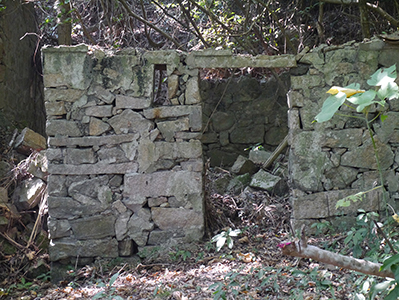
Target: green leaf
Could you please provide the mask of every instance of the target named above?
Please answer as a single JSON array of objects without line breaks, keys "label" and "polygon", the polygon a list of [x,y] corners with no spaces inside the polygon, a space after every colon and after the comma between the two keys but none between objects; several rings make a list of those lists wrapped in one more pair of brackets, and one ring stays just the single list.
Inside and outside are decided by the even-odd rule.
[{"label": "green leaf", "polygon": [[115,273],[111,278],[109,284],[110,288],[112,286],[118,277],[119,276],[119,272]]},{"label": "green leaf", "polygon": [[373,292],[370,298],[371,299],[375,299],[375,297],[379,292],[387,290],[389,287],[394,281],[392,280],[387,280],[383,282],[377,284],[371,289]]},{"label": "green leaf", "polygon": [[241,232],[241,230],[239,229],[234,230],[230,231],[229,236],[233,236],[231,237],[235,236],[238,236]]},{"label": "green leaf", "polygon": [[387,68],[383,68],[376,71],[370,78],[367,82],[370,86],[374,86],[379,87],[377,92],[377,96],[382,100],[388,99],[392,99],[398,97],[398,87],[395,81],[397,76],[396,69],[396,65],[392,65],[391,67]]},{"label": "green leaf", "polygon": [[92,297],[92,299],[101,299],[105,297],[105,293],[101,291],[102,292],[99,292]]},{"label": "green leaf", "polygon": [[381,114],[380,118],[381,120],[381,122],[383,122],[389,117],[387,115]]},{"label": "green leaf", "polygon": [[227,240],[227,244],[229,249],[232,249],[233,245],[233,240],[230,236]]},{"label": "green leaf", "polygon": [[331,119],[335,113],[341,106],[345,101],[346,99],[346,94],[342,92],[339,92],[338,94],[332,95],[327,98],[323,104],[321,112],[315,117],[315,121],[319,122],[319,123],[327,121]]},{"label": "green leaf", "polygon": [[347,100],[356,105],[358,105],[357,109],[357,112],[362,112],[364,108],[372,104],[377,102],[378,101],[374,101],[376,94],[377,93],[373,90],[369,90],[365,92],[360,94],[357,94],[347,99]]},{"label": "green leaf", "polygon": [[226,241],[226,237],[224,236],[223,236],[219,238],[216,243],[216,251],[218,251],[222,248]]},{"label": "green leaf", "polygon": [[387,82],[386,84],[382,85],[378,91],[377,92],[377,96],[382,100],[386,99],[390,100],[394,98],[397,98],[399,94],[398,91],[399,89],[396,83],[394,82]]},{"label": "green leaf", "polygon": [[395,264],[399,263],[399,253],[397,254],[396,254],[389,258],[384,261],[380,269],[380,271],[384,270],[390,267],[394,264]]},{"label": "green leaf", "polygon": [[211,240],[211,242],[216,242],[222,237],[226,236],[226,232],[224,231],[214,236]]},{"label": "green leaf", "polygon": [[396,284],[395,288],[389,292],[389,294],[383,299],[388,300],[397,300],[399,296],[399,286]]},{"label": "green leaf", "polygon": [[394,81],[396,78],[396,64],[395,64],[388,68],[381,68],[376,71],[370,78],[367,82],[370,86],[380,86],[384,84],[388,81]]}]

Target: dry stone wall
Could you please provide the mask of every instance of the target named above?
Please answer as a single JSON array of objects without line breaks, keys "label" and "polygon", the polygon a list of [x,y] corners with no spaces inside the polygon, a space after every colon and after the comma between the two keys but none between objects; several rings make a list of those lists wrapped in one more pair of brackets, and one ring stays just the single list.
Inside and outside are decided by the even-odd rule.
[{"label": "dry stone wall", "polygon": [[[237,84],[228,92],[229,96],[211,118],[215,98],[209,97],[209,83],[199,85],[199,68],[259,67],[272,68],[290,68],[290,77],[284,81],[292,86],[288,93],[289,177],[293,210],[292,218],[295,227],[325,219],[333,220],[338,216],[340,225],[360,208],[368,211],[381,209],[382,189],[365,194],[364,200],[344,209],[336,210],[335,205],[339,199],[371,188],[379,183],[373,151],[365,124],[355,118],[336,116],[329,122],[318,124],[311,123],[327,97],[325,93],[332,85],[344,86],[356,82],[367,88],[366,80],[381,66],[387,67],[399,62],[399,48],[374,39],[363,43],[350,43],[337,47],[321,46],[310,51],[306,49],[297,56],[234,56],[230,52],[207,50],[187,54],[174,51],[142,52],[132,49],[110,52],[83,46],[44,48],[44,77],[48,143],[47,157],[49,162],[48,192],[49,224],[51,243],[50,255],[52,262],[75,262],[77,256],[83,263],[95,257],[128,257],[140,250],[158,246],[202,239],[204,226],[203,185],[203,154],[213,150],[234,149],[233,144],[260,142],[267,146],[272,134],[283,139],[285,134],[284,124],[274,112],[273,105],[280,106],[283,96],[276,86],[253,89],[254,83],[250,80],[246,82],[247,89],[237,88]],[[385,123],[373,122],[384,174],[387,199],[394,207],[399,196],[399,103],[393,99]],[[251,127],[257,118],[243,117],[250,113],[240,113],[246,107],[245,102],[255,106],[261,130],[259,134],[245,130],[244,122]],[[237,103],[232,99],[240,93],[244,96]],[[276,137],[268,146],[272,149],[278,142]],[[162,75],[167,77],[167,84],[163,85]],[[375,107],[371,114],[375,115],[380,107]],[[267,98],[274,100],[269,104],[263,102]],[[343,114],[351,113],[343,108]]]},{"label": "dry stone wall", "polygon": [[[323,45],[309,52],[305,51],[297,56],[298,66],[291,70],[291,89],[288,95],[289,112],[288,116],[290,155],[290,177],[292,190],[293,218],[295,227],[316,222],[322,219],[329,219],[337,226],[353,221],[358,209],[369,211],[381,210],[383,201],[382,189],[378,189],[364,195],[364,199],[344,209],[336,209],[337,201],[347,196],[371,189],[380,184],[373,148],[365,123],[361,119],[351,118],[342,115],[352,114],[350,109],[343,107],[340,115],[336,115],[328,122],[316,124],[312,122],[327,97],[326,91],[332,86],[344,86],[354,83],[360,83],[363,89],[367,89],[367,80],[379,67],[388,67],[399,62],[399,47],[391,46],[378,39],[361,43],[349,43],[341,46],[329,47]],[[384,180],[387,199],[395,207],[399,197],[399,174],[397,169],[399,161],[399,141],[398,136],[399,104],[397,99],[391,101],[387,119],[382,123],[378,120],[373,123],[373,128],[381,162],[381,166],[384,171]],[[375,117],[380,107],[374,107],[370,117]]]},{"label": "dry stone wall", "polygon": [[[261,56],[255,57],[235,56],[225,51],[201,51],[188,54],[175,51],[141,52],[131,49],[115,52],[108,52],[82,45],[71,47],[52,47],[43,49],[44,66],[45,105],[47,114],[46,130],[48,137],[48,186],[49,228],[51,241],[50,256],[52,262],[75,263],[78,256],[80,263],[85,263],[96,257],[129,257],[138,251],[162,245],[201,240],[204,230],[203,181],[203,153],[201,140],[203,128],[203,118],[198,76],[199,68],[253,67],[292,67],[296,65],[294,56]],[[162,74],[167,77],[167,85],[163,86]]]}]

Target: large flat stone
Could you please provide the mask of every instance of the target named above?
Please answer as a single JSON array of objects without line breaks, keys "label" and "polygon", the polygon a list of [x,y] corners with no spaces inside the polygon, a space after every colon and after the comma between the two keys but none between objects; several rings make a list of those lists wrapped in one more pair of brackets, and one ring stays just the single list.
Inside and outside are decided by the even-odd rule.
[{"label": "large flat stone", "polygon": [[78,146],[85,147],[92,146],[111,145],[124,143],[134,141],[140,137],[137,133],[130,133],[128,134],[115,135],[96,137],[92,136],[80,137],[49,137],[49,145],[57,147],[68,146]]},{"label": "large flat stone", "polygon": [[155,197],[162,196],[172,196],[176,195],[197,193],[202,194],[202,174],[198,172],[180,171],[161,171],[150,174],[129,174],[125,175],[125,188],[124,192],[126,196],[130,195],[135,196]]},{"label": "large flat stone", "polygon": [[56,218],[73,218],[81,216],[86,216],[98,213],[105,211],[108,208],[100,204],[100,202],[95,200],[88,197],[80,197],[79,201],[80,200],[85,200],[84,204],[70,197],[59,197],[49,196],[48,198],[49,216]]},{"label": "large flat stone", "polygon": [[48,136],[54,136],[59,135],[64,136],[75,137],[79,137],[83,135],[77,123],[73,121],[61,120],[48,120],[46,124],[46,132]]},{"label": "large flat stone", "polygon": [[116,95],[116,103],[115,107],[118,109],[126,109],[124,108],[133,109],[142,109],[150,107],[152,102],[150,97],[133,97],[122,95]]},{"label": "large flat stone", "polygon": [[155,207],[151,208],[152,218],[155,224],[162,230],[182,230],[189,229],[193,227],[202,228],[204,225],[204,221],[203,214],[197,211],[180,208],[166,208]]},{"label": "large flat stone", "polygon": [[52,244],[51,242],[49,248],[50,261],[56,261],[72,257],[78,257],[82,258],[87,257],[98,257],[109,258],[118,257],[118,242],[114,239],[88,240],[76,241],[78,240],[67,238],[62,239],[58,239],[52,240]]},{"label": "large flat stone", "polygon": [[71,221],[70,222],[71,227],[75,237],[79,240],[95,239],[99,239],[111,236],[115,236],[115,216],[111,215],[96,215],[98,216],[87,217]]}]

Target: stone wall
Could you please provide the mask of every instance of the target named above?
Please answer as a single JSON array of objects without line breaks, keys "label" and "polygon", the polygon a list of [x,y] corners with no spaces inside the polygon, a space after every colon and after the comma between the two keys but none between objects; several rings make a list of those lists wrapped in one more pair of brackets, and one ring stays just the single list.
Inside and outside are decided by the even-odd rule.
[{"label": "stone wall", "polygon": [[[201,138],[203,129],[202,109],[198,75],[199,68],[256,67],[294,67],[296,63],[293,56],[261,56],[255,57],[235,56],[225,51],[201,51],[188,54],[175,51],[141,52],[131,49],[115,52],[108,52],[79,45],[80,46],[47,48],[43,49],[44,63],[45,105],[47,113],[48,159],[48,186],[49,228],[51,241],[50,258],[53,262],[75,262],[78,256],[80,263],[86,263],[94,257],[128,257],[141,250],[162,245],[201,240],[204,231],[203,182],[202,175],[203,167]],[[163,76],[167,76],[167,83],[163,83]]]},{"label": "stone wall", "polygon": [[[68,262],[77,258],[90,260],[94,257],[128,257],[140,250],[162,245],[200,240],[204,229],[203,184],[203,153],[212,158],[212,152],[220,152],[226,159],[228,153],[239,149],[244,145],[261,143],[272,150],[286,135],[288,122],[290,153],[289,165],[294,227],[327,219],[340,225],[351,220],[359,207],[367,211],[380,210],[382,203],[382,190],[378,189],[365,195],[363,201],[344,209],[336,210],[335,205],[340,198],[373,188],[379,181],[370,139],[364,123],[355,118],[336,116],[329,122],[318,124],[312,122],[327,97],[326,92],[333,85],[343,86],[356,82],[367,88],[366,80],[381,66],[387,67],[399,61],[399,48],[387,45],[378,39],[362,43],[350,43],[337,47],[321,46],[311,51],[306,50],[296,56],[235,56],[227,51],[206,50],[188,54],[172,51],[142,52],[130,49],[116,52],[108,52],[83,46],[44,48],[44,76],[47,122],[49,174],[48,187],[49,223],[51,242],[50,256],[52,261]],[[201,68],[225,68],[229,67],[281,67],[290,68],[290,78],[281,77],[292,87],[288,94],[288,119],[285,119],[284,95],[272,78],[267,84],[248,78],[233,83],[215,111],[213,111],[225,88],[223,81],[219,89],[209,82],[199,82],[198,74]],[[399,196],[399,174],[397,170],[399,159],[399,105],[395,99],[391,102],[387,121],[373,123],[384,172],[387,199],[394,207]],[[213,164],[225,163],[220,159]],[[377,114],[378,106],[371,113]],[[351,113],[343,108],[343,114]]]},{"label": "stone wall", "polygon": [[[350,43],[337,47],[321,46],[309,52],[305,52],[297,56],[298,66],[291,70],[291,89],[288,95],[289,111],[290,177],[292,190],[293,218],[295,226],[299,228],[301,224],[310,224],[322,219],[329,219],[337,226],[354,220],[353,216],[359,208],[369,211],[376,211],[383,208],[382,189],[378,189],[364,195],[363,201],[356,203],[345,209],[335,209],[338,200],[361,191],[369,190],[380,184],[372,145],[364,120],[336,115],[328,123],[312,123],[327,96],[326,91],[332,86],[344,86],[357,82],[361,84],[361,88],[367,89],[367,80],[379,67],[387,67],[399,62],[399,47],[386,45],[382,40],[375,39],[363,43]],[[377,119],[373,124],[382,167],[384,171],[386,195],[389,203],[397,208],[395,200],[399,200],[399,174],[397,169],[399,161],[399,105],[398,100],[391,100],[387,119],[382,123]],[[345,115],[352,114],[350,109],[343,107],[341,113]],[[379,106],[371,110],[371,117],[376,116]],[[337,215],[343,217],[336,219]]]}]

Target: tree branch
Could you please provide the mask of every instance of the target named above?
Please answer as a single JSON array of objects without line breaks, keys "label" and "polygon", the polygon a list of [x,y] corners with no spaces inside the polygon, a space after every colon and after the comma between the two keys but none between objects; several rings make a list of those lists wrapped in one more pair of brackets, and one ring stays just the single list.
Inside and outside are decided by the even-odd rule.
[{"label": "tree branch", "polygon": [[196,36],[201,40],[205,47],[209,48],[209,44],[206,41],[201,33],[193,20],[193,19],[189,14],[189,13],[184,6],[181,0],[177,0],[178,3],[188,23],[189,22],[193,26],[195,33]]},{"label": "tree branch", "polygon": [[333,4],[342,4],[346,5],[359,4],[359,0],[320,0],[320,2],[328,3]]},{"label": "tree branch", "polygon": [[254,0],[258,3],[264,7],[265,7],[277,24],[277,25],[281,31],[289,47],[295,53],[293,54],[297,54],[297,50],[290,39],[289,39],[287,35],[284,27],[279,20],[279,19],[275,12],[265,3],[261,0]]},{"label": "tree branch", "polygon": [[363,273],[363,274],[379,276],[380,277],[385,277],[394,278],[394,274],[390,269],[386,270],[380,271],[382,265],[378,263],[375,263],[361,259],[357,259],[349,256],[346,256],[321,249],[315,246],[309,245],[302,239],[301,241],[296,241],[289,243],[282,244],[278,245],[282,250],[282,254],[286,255],[305,258],[310,258],[317,261],[343,268]]},{"label": "tree branch", "polygon": [[376,5],[370,3],[366,3],[367,7],[371,9],[375,12],[379,14],[387,20],[393,25],[397,27],[399,27],[399,21],[393,17],[385,11],[380,7]]},{"label": "tree branch", "polygon": [[153,29],[159,33],[167,39],[173,42],[177,48],[181,48],[182,46],[179,42],[167,33],[162,30],[148,21],[136,14],[130,9],[125,0],[118,0],[126,10],[129,15],[134,18],[140,21],[145,24],[149,27]]}]

